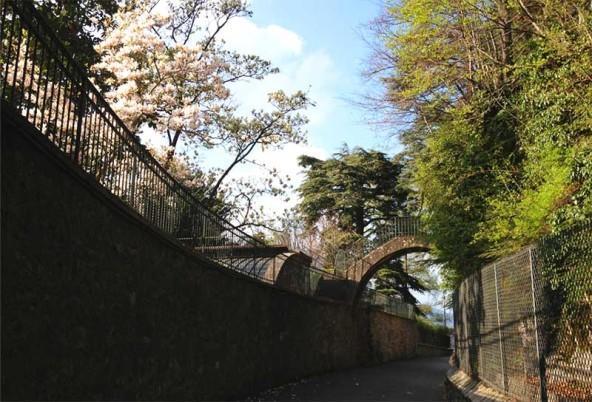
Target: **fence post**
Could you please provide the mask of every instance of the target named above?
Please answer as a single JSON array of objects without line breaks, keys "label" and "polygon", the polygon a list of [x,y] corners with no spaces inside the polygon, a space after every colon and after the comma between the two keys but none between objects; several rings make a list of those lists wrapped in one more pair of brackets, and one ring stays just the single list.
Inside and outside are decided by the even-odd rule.
[{"label": "fence post", "polygon": [[544,357],[540,354],[539,332],[539,328],[537,316],[537,307],[535,294],[534,275],[533,246],[529,247],[529,259],[531,282],[531,286],[532,300],[534,324],[535,332],[536,354],[538,362],[539,375],[540,385],[540,397],[542,402],[547,402],[548,398],[546,390],[546,383],[545,364]]},{"label": "fence post", "polygon": [[78,102],[78,110],[77,117],[78,119],[77,123],[75,140],[74,147],[74,153],[73,158],[76,163],[80,163],[81,136],[82,132],[82,127],[85,111],[86,104],[85,100],[86,94],[86,85],[83,79],[80,88],[80,96]]},{"label": "fence post", "polygon": [[133,158],[132,178],[131,187],[131,205],[133,209],[136,209],[136,178],[138,169],[137,164],[137,158]]},{"label": "fence post", "polygon": [[502,338],[501,321],[500,316],[499,295],[499,291],[497,269],[497,263],[493,264],[494,269],[494,273],[496,296],[496,307],[497,313],[498,331],[500,351],[500,360],[502,375],[502,386],[505,392],[506,390],[505,370],[504,363],[504,358]]}]

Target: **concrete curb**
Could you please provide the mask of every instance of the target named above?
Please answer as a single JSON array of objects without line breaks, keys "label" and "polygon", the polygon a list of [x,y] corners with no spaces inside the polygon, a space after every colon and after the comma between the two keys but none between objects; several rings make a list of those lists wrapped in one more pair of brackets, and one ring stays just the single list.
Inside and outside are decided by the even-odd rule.
[{"label": "concrete curb", "polygon": [[446,398],[447,401],[462,402],[466,401],[477,402],[495,402],[499,401],[508,402],[515,400],[499,392],[472,378],[457,368],[450,368],[447,373],[445,382]]}]

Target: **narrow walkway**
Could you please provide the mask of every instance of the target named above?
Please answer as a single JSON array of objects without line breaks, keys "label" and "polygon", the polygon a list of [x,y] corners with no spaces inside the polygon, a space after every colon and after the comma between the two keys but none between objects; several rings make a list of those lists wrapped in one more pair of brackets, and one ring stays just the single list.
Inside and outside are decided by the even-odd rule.
[{"label": "narrow walkway", "polygon": [[411,360],[393,362],[378,366],[345,370],[305,379],[295,383],[268,390],[257,396],[247,400],[250,401],[398,401],[442,401],[444,397],[444,382],[448,365],[448,357],[438,357],[434,358],[419,358]]}]

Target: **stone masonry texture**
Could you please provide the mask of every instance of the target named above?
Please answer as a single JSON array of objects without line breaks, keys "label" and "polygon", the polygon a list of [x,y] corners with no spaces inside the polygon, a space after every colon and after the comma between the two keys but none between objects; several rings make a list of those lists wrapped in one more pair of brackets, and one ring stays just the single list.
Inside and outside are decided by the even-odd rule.
[{"label": "stone masonry texture", "polygon": [[189,399],[208,400],[237,398],[302,377],[342,368],[372,364],[413,356],[418,336],[415,322],[382,313],[331,301],[309,298],[245,278],[192,255],[172,240],[150,228],[131,212],[95,185],[91,178],[79,173],[36,132],[3,109],[2,130],[2,262],[2,400],[185,400]]}]

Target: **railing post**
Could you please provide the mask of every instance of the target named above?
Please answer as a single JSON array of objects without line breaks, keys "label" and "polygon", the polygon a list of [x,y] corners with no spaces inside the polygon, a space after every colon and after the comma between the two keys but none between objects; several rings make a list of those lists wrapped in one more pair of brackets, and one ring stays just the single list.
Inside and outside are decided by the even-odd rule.
[{"label": "railing post", "polygon": [[206,224],[207,224],[205,216],[203,213],[200,213],[199,216],[201,218],[202,228],[202,253],[205,252],[206,242],[207,231]]},{"label": "railing post", "polygon": [[131,199],[131,204],[133,209],[136,209],[136,187],[137,165],[137,159],[133,158],[132,178],[131,185],[130,193]]},{"label": "railing post", "polygon": [[506,388],[505,373],[503,348],[501,323],[500,314],[499,291],[497,269],[497,265],[495,262],[493,265],[494,269],[494,273],[496,296],[496,308],[497,312],[498,332],[499,340],[500,356],[500,360],[502,379],[502,386],[505,392]]},{"label": "railing post", "polygon": [[81,138],[82,132],[82,125],[84,117],[85,111],[85,99],[86,95],[85,80],[80,80],[82,81],[80,89],[80,93],[78,103],[77,124],[75,142],[74,147],[74,153],[73,158],[76,163],[80,163]]},{"label": "railing post", "polygon": [[548,398],[546,390],[546,373],[544,356],[542,356],[540,352],[539,333],[539,328],[537,316],[537,307],[535,294],[534,273],[533,249],[531,245],[528,251],[529,255],[529,260],[531,283],[531,288],[533,312],[535,334],[536,352],[538,364],[540,387],[540,397],[542,402],[547,402]]}]

